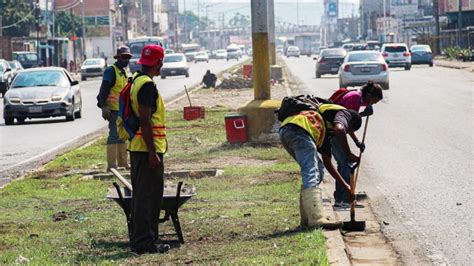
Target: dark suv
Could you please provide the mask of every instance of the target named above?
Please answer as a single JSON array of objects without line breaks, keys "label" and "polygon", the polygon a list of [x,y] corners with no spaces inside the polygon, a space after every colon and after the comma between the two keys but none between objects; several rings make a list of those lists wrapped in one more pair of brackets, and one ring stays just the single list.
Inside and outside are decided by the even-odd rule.
[{"label": "dark suv", "polygon": [[344,59],[347,54],[346,50],[342,48],[332,48],[330,49],[326,49],[322,50],[316,62],[316,78],[320,78],[323,74],[337,74],[340,67]]},{"label": "dark suv", "polygon": [[36,67],[38,67],[42,65],[42,61],[38,59],[38,57],[37,53],[33,52],[27,52],[19,51],[17,52],[13,52],[13,60],[16,60],[20,62],[24,69]]}]

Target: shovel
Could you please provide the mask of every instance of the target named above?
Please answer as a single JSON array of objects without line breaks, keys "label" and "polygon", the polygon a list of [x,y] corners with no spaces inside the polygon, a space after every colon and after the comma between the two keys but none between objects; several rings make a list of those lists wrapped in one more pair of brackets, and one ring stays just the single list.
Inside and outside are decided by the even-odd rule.
[{"label": "shovel", "polygon": [[[348,231],[364,231],[366,226],[366,222],[364,221],[356,221],[355,218],[355,190],[357,179],[359,173],[360,165],[362,157],[362,151],[360,151],[359,156],[359,163],[355,165],[355,176],[353,170],[350,178],[351,188],[351,197],[352,199],[350,213],[350,221],[348,222],[344,222],[342,228],[343,230]],[[363,134],[362,143],[364,143],[369,119],[369,116],[367,116]]]}]

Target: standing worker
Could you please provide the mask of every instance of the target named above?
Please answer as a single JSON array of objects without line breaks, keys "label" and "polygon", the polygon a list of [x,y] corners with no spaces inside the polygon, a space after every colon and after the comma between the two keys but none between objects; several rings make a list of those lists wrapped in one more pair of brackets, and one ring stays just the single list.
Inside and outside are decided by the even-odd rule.
[{"label": "standing worker", "polygon": [[97,97],[98,103],[98,107],[102,109],[102,115],[103,119],[108,121],[109,132],[107,142],[107,169],[121,167],[129,168],[127,156],[126,143],[118,137],[116,121],[118,116],[119,104],[119,96],[122,89],[128,83],[128,75],[125,69],[128,65],[132,55],[128,46],[122,46],[118,48],[115,56],[116,62],[105,69],[102,82],[99,93]]},{"label": "standing worker", "polygon": [[[351,110],[358,112],[361,106],[367,106],[360,114],[362,116],[369,116],[373,114],[373,109],[372,105],[377,103],[383,99],[382,87],[378,84],[370,81],[359,90],[354,90],[348,92],[335,101],[335,103]],[[337,163],[337,168],[339,173],[346,182],[350,182],[351,170],[349,166],[347,156],[342,147],[336,139],[331,138],[332,153]],[[342,185],[337,182],[334,194],[335,203],[333,207],[340,208],[350,208],[350,203],[349,198]],[[355,134],[349,134],[358,148],[363,152],[365,149],[365,145],[359,141]]]},{"label": "standing worker", "polygon": [[160,70],[163,64],[164,50],[160,45],[146,45],[143,49],[138,64],[142,64],[141,71],[136,72],[133,76],[133,81],[130,92],[133,112],[139,117],[140,127],[131,140],[128,148],[131,160],[131,177],[133,192],[131,211],[132,228],[131,243],[131,250],[139,254],[165,252],[169,249],[169,245],[158,244],[158,222],[163,197],[164,183],[164,169],[163,156],[167,149],[165,118],[165,105],[162,97],[158,92],[153,77],[160,75]]},{"label": "standing worker", "polygon": [[[329,218],[324,212],[322,201],[322,194],[319,186],[322,180],[324,172],[324,166],[328,171],[337,181],[341,183],[347,193],[350,194],[350,186],[335,169],[331,161],[331,146],[330,141],[331,137],[336,137],[343,147],[348,147],[351,161],[357,162],[359,158],[351,152],[347,143],[346,135],[359,129],[361,125],[361,116],[356,112],[334,104],[324,104],[319,107],[319,111],[302,111],[285,119],[279,131],[281,142],[290,155],[296,160],[300,167],[302,179],[302,190],[300,196],[300,205],[301,227],[320,227],[331,230],[339,228],[342,224],[340,221],[335,221]],[[322,162],[318,155],[318,151],[322,156]],[[329,131],[333,130],[335,134],[331,135]]]}]

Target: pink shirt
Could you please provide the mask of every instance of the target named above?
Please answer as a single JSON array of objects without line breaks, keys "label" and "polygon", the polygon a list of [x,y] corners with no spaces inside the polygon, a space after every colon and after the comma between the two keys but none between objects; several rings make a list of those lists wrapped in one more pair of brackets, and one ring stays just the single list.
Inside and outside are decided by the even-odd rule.
[{"label": "pink shirt", "polygon": [[359,110],[362,105],[367,105],[362,103],[362,92],[358,90],[354,90],[356,91],[351,91],[347,93],[341,98],[337,101],[334,103],[343,106],[348,109],[350,109],[359,112]]}]

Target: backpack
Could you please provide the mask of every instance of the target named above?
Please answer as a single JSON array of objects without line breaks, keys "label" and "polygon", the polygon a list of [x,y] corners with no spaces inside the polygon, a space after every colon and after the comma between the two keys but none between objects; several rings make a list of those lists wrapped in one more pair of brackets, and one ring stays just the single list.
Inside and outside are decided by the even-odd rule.
[{"label": "backpack", "polygon": [[310,95],[300,95],[296,96],[288,96],[283,98],[280,108],[274,112],[278,115],[278,119],[281,123],[288,117],[296,114],[302,111],[310,110],[319,111],[319,105],[326,103],[330,103],[325,99],[324,99]]},{"label": "backpack", "polygon": [[330,103],[335,103],[339,100],[345,95],[349,92],[354,91],[356,90],[349,90],[346,88],[340,88],[334,92],[328,99],[329,102],[330,100]]},{"label": "backpack", "polygon": [[138,74],[135,78],[129,77],[127,83],[120,93],[119,98],[119,108],[117,122],[117,129],[120,140],[121,139],[124,141],[131,140],[135,135],[139,128],[139,117],[134,113],[132,109],[131,94],[131,87],[134,80],[142,75]]}]

